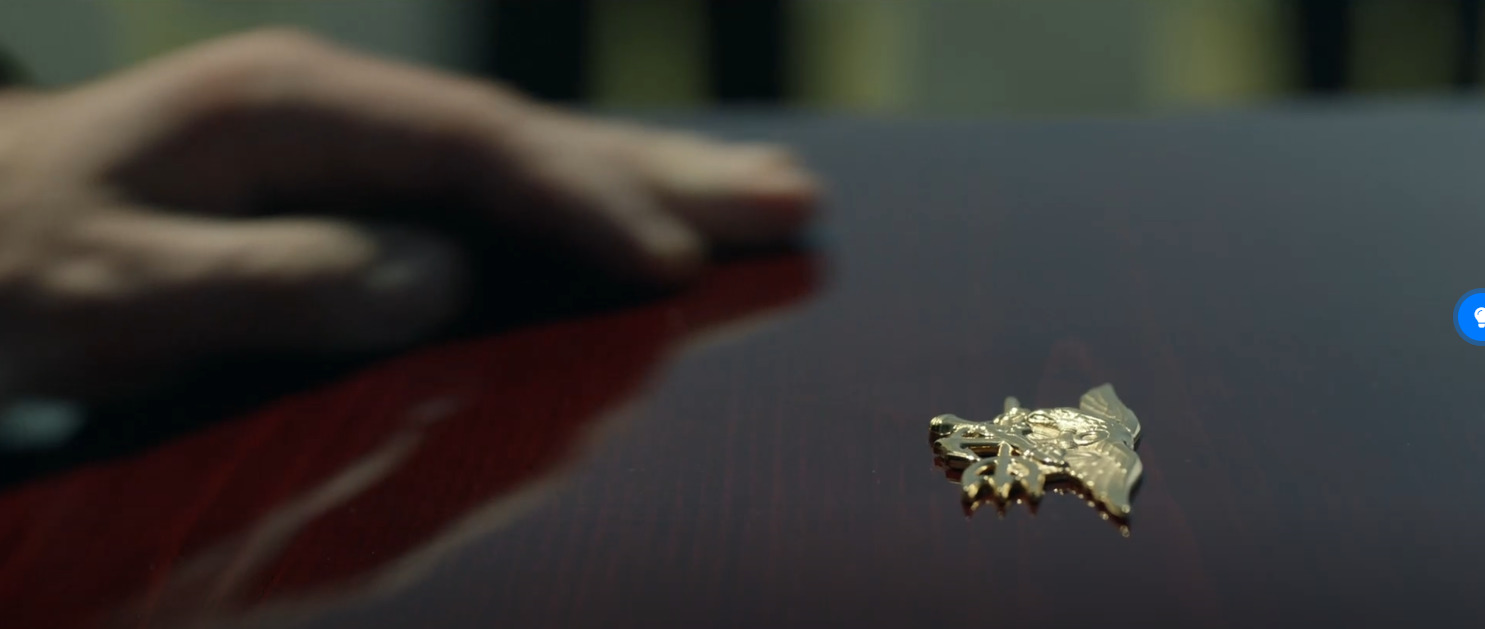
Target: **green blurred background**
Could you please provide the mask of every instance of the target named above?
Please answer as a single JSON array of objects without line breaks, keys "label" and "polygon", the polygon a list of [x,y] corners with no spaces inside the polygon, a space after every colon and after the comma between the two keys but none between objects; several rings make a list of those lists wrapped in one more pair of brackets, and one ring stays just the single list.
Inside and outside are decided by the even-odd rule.
[{"label": "green blurred background", "polygon": [[543,97],[605,106],[671,109],[765,104],[837,111],[940,115],[1021,114],[1119,114],[1230,106],[1337,95],[1410,96],[1474,91],[1481,78],[1480,7],[1472,0],[508,0],[0,0],[0,43],[39,84],[60,85],[84,80],[212,36],[264,25],[299,25],[365,50],[472,74],[499,77]]}]

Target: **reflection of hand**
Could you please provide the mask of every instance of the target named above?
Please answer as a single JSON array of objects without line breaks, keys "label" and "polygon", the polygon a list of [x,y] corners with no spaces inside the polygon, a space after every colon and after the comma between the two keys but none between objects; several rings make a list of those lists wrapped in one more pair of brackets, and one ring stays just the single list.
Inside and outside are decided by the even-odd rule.
[{"label": "reflection of hand", "polygon": [[[20,368],[88,377],[137,373],[138,367],[170,365],[207,353],[253,350],[378,349],[419,338],[460,308],[460,257],[447,242],[424,231],[382,229],[330,217],[396,197],[444,201],[487,218],[490,227],[531,236],[534,241],[635,280],[672,281],[692,275],[709,245],[745,245],[772,242],[794,231],[805,219],[815,186],[785,151],[769,146],[729,146],[686,135],[656,132],[587,120],[537,105],[501,88],[358,56],[300,34],[276,31],[240,36],[169,57],[122,75],[60,94],[0,93],[0,291],[2,375],[25,380]],[[271,205],[277,216],[249,218]]]},{"label": "reflection of hand", "polygon": [[313,393],[304,394],[156,448],[143,456],[92,466],[0,493],[0,558],[0,600],[15,601],[5,616],[17,626],[79,628],[109,617],[124,626],[273,626],[286,619],[308,616],[415,580],[446,553],[494,531],[540,501],[583,456],[583,447],[670,355],[743,321],[756,321],[800,300],[812,289],[816,270],[807,256],[783,256],[725,265],[691,290],[648,305],[417,351]]}]

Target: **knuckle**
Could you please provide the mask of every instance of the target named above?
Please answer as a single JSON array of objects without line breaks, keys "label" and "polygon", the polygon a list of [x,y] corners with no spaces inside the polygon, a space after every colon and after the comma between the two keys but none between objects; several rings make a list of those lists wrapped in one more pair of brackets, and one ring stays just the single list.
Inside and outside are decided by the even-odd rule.
[{"label": "knuckle", "polygon": [[275,82],[287,76],[294,76],[318,65],[323,53],[313,44],[303,44],[293,39],[281,43],[274,37],[248,40],[222,57],[214,71],[235,75],[235,79],[251,84],[259,83],[264,81]]},{"label": "knuckle", "polygon": [[138,289],[137,277],[130,273],[130,266],[123,252],[118,249],[82,236],[81,230],[71,229],[47,239],[48,244],[23,267],[27,291],[41,307],[64,309],[109,304],[124,299]]},{"label": "knuckle", "polygon": [[67,215],[67,209],[28,199],[8,196],[0,199],[0,302],[13,306],[32,298],[48,299],[68,293],[75,285],[68,276],[75,277],[73,270],[62,268],[69,259],[62,255],[59,234],[65,230],[65,220],[59,217]]},{"label": "knuckle", "polygon": [[234,45],[246,53],[264,56],[285,55],[292,57],[305,57],[329,52],[333,47],[329,42],[311,31],[295,27],[284,27],[280,26],[261,29],[249,32],[228,41],[228,45]]},{"label": "knuckle", "polygon": [[61,261],[46,266],[38,275],[35,294],[51,306],[86,306],[117,302],[130,293],[132,288],[116,263],[103,257],[88,257]]},{"label": "knuckle", "polygon": [[290,29],[272,29],[239,36],[220,42],[205,50],[180,86],[186,93],[186,100],[227,107],[255,102],[272,101],[286,97],[305,87],[333,56],[333,47],[311,33]]}]

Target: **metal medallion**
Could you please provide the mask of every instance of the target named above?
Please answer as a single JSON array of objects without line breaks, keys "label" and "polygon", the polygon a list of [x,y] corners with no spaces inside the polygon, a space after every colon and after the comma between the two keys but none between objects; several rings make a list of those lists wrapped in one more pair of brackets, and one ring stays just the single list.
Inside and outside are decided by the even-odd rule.
[{"label": "metal medallion", "polygon": [[1131,510],[1131,492],[1140,479],[1143,465],[1134,449],[1140,435],[1140,425],[1134,413],[1119,400],[1112,385],[1104,384],[1082,395],[1078,409],[1027,410],[1013,396],[1006,399],[1003,413],[988,422],[972,422],[952,415],[940,415],[930,421],[930,437],[936,457],[952,470],[958,470],[963,500],[969,508],[991,499],[999,506],[1021,494],[1034,503],[1041,498],[1048,483],[1071,482],[1077,484],[1090,501],[1118,519],[1126,518]]}]

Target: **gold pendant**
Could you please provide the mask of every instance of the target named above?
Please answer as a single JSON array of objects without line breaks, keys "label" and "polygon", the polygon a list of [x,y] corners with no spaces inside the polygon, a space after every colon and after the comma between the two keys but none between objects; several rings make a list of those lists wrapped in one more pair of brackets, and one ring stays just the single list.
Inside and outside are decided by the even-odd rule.
[{"label": "gold pendant", "polygon": [[1023,494],[1034,503],[1042,497],[1047,483],[1075,481],[1093,502],[1118,519],[1129,516],[1131,493],[1142,473],[1142,464],[1134,448],[1140,436],[1140,425],[1134,413],[1119,400],[1112,385],[1104,384],[1082,395],[1078,409],[1027,410],[1013,397],[1006,398],[1004,412],[989,422],[973,422],[951,415],[940,415],[930,421],[930,437],[935,455],[951,469],[959,470],[963,501],[971,507],[989,499],[1002,506],[1016,494]]}]

